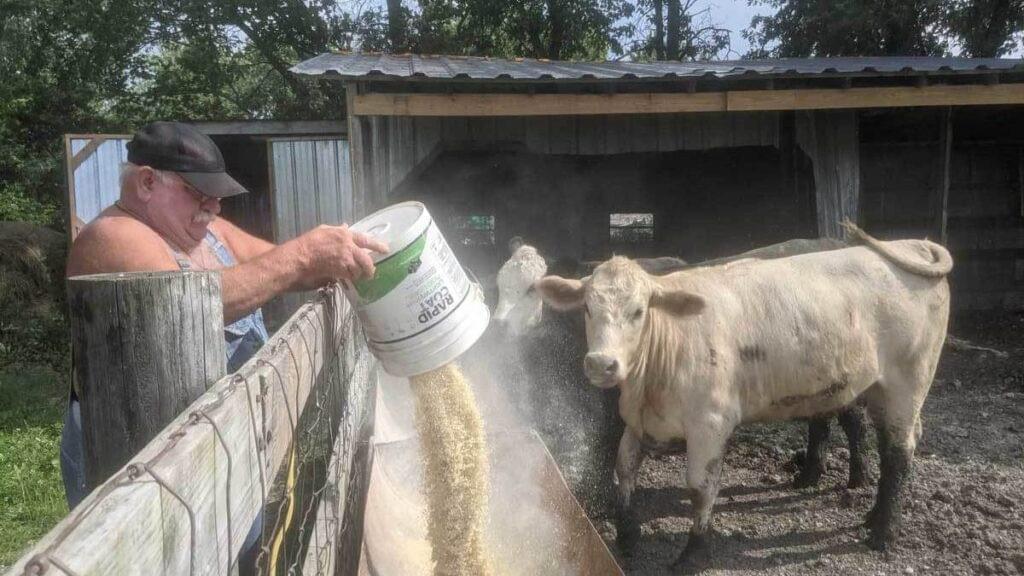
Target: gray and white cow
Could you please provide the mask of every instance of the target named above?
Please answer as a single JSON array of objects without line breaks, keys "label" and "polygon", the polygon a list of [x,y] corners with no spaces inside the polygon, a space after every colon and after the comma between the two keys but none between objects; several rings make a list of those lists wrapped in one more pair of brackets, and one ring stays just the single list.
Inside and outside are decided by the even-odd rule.
[{"label": "gray and white cow", "polygon": [[[575,322],[562,312],[544,309],[543,302],[533,285],[548,273],[548,261],[533,247],[516,236],[509,243],[511,257],[497,273],[498,302],[493,316],[494,324],[512,341],[517,343],[533,386],[533,398],[520,399],[521,403],[538,404],[534,412],[567,407],[578,413],[589,413],[584,430],[575,431],[592,441],[590,465],[571,464],[588,474],[587,482],[578,489],[572,474],[568,474],[571,487],[591,516],[606,516],[602,486],[612,486],[614,454],[623,429],[616,404],[609,407],[586,389],[586,378],[582,371],[582,356],[585,352],[585,331],[581,322]],[[823,417],[809,421],[807,450],[794,483],[797,488],[816,486],[824,474],[831,418]],[[838,418],[848,440],[850,459],[848,487],[857,488],[867,484],[863,437],[865,416],[862,407],[855,406],[840,412]],[[749,251],[739,255],[705,262],[695,266],[712,266],[749,258],[766,259],[846,247],[843,241],[826,239],[796,239]],[[640,538],[640,526],[629,510],[616,510],[617,541],[627,554]],[[673,256],[635,260],[648,274],[659,275],[694,267]],[[555,437],[561,430],[546,430],[544,422],[550,420],[572,424],[567,419],[536,417],[538,427],[563,469],[569,463],[558,445],[572,439]],[[574,277],[591,273],[599,263],[578,263],[559,261],[554,264],[556,273]],[[679,447],[648,444],[638,457],[637,467],[649,451],[676,451]],[[604,450],[610,451],[611,463],[600,456]],[[552,402],[552,395],[558,395],[562,402]],[[615,435],[609,448],[609,433]],[[565,362],[573,363],[566,371]]]},{"label": "gray and white cow", "polygon": [[620,445],[616,474],[623,506],[627,506],[635,484],[641,438],[649,436],[663,443],[683,438],[688,445],[687,482],[695,515],[687,544],[676,562],[676,568],[695,569],[709,554],[711,510],[718,491],[726,443],[737,426],[745,422],[806,418],[841,410],[863,397],[877,429],[882,469],[876,500],[867,518],[872,548],[887,549],[898,536],[902,490],[911,467],[920,428],[920,411],[933,379],[946,334],[949,311],[948,275],[953,263],[947,249],[925,240],[880,242],[847,222],[849,232],[866,245],[772,260],[745,260],[653,278],[628,258],[614,257],[581,281],[548,276],[535,285],[543,299],[559,309],[584,309],[588,349],[583,368],[593,385],[621,388],[619,409],[628,429]]}]

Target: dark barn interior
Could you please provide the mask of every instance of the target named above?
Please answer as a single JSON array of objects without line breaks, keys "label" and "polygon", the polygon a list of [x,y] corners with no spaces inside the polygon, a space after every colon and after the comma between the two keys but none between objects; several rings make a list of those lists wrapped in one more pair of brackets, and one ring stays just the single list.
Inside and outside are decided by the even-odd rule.
[{"label": "dark barn interior", "polygon": [[[861,175],[860,217],[868,230],[882,237],[938,237],[936,231],[943,212],[939,193],[943,178],[948,178],[948,198],[946,207],[947,235],[945,242],[956,261],[950,280],[957,309],[1024,309],[1024,138],[1024,111],[1019,107],[967,107],[953,109],[945,126],[943,109],[898,109],[860,113]],[[947,174],[944,168],[944,127],[952,133]]]},{"label": "dark barn interior", "polygon": [[[812,188],[795,185],[812,177],[804,165],[797,176],[790,160],[771,147],[746,147],[727,149],[591,156],[543,155],[524,152],[448,151],[404,186],[400,198],[420,200],[427,204],[463,263],[482,275],[493,274],[508,255],[505,247],[510,237],[521,236],[551,259],[600,260],[616,253],[635,257],[673,255],[693,262],[732,254],[795,237],[816,236]],[[616,214],[649,215],[653,218],[631,234],[618,234],[610,219]],[[466,227],[474,221],[494,224],[487,232]]]},{"label": "dark barn interior", "polygon": [[256,137],[245,135],[215,135],[211,137],[223,154],[227,169],[237,181],[247,189],[248,193],[223,200],[221,204],[223,215],[229,220],[256,236],[269,241],[274,241],[271,196],[270,172],[268,168],[268,141],[266,137]]}]

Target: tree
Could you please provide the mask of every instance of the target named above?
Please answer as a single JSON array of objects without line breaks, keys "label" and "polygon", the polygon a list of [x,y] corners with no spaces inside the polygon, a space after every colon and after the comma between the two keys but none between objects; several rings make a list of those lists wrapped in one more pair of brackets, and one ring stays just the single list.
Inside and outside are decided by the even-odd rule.
[{"label": "tree", "polygon": [[1016,37],[1024,27],[1024,0],[752,0],[753,4],[769,6],[775,9],[775,14],[754,17],[744,35],[752,45],[751,57],[930,55],[943,55],[949,52],[951,46],[962,46],[963,56],[995,56],[1007,54],[1017,46]]},{"label": "tree", "polygon": [[771,6],[777,10],[774,15],[753,17],[750,28],[743,33],[754,48],[750,56],[799,57],[813,56],[940,55],[946,51],[946,45],[935,26],[942,14],[941,0],[752,0],[756,4]]},{"label": "tree", "polygon": [[0,105],[0,196],[9,202],[30,197],[45,206],[55,206],[61,196],[62,178],[60,167],[63,133],[67,131],[102,131],[116,124],[109,114],[109,104],[126,90],[129,81],[144,64],[139,51],[151,38],[150,15],[154,7],[143,1],[128,3],[112,2],[94,3],[71,0],[18,0],[0,2]]},{"label": "tree", "polygon": [[410,51],[421,53],[561,59],[603,59],[610,54],[623,54],[623,49],[618,40],[624,28],[618,21],[629,16],[632,5],[625,0],[528,0],[521,2],[508,2],[501,0],[469,0],[461,3],[450,0],[420,0],[419,11],[412,14],[410,20]]},{"label": "tree", "polygon": [[1024,27],[1024,0],[954,0],[949,3],[945,16],[944,24],[949,34],[958,39],[965,56],[980,57],[996,57],[1005,55],[1015,50],[1019,45],[1019,36]]},{"label": "tree", "polygon": [[698,0],[638,0],[634,11],[636,15],[628,32],[633,39],[627,52],[635,59],[642,60],[716,60],[730,46],[730,32],[713,21],[711,7],[698,8]]}]

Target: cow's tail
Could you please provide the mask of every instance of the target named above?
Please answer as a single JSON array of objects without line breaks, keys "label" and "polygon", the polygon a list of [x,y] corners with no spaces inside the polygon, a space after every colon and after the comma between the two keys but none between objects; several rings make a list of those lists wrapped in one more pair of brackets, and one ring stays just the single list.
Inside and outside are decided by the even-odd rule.
[{"label": "cow's tail", "polygon": [[886,243],[871,236],[848,220],[844,220],[841,224],[851,237],[865,244],[901,269],[914,274],[926,277],[939,278],[948,275],[953,266],[953,260],[947,249],[936,243],[927,240],[921,241],[931,254],[932,262],[918,261],[896,251]]}]

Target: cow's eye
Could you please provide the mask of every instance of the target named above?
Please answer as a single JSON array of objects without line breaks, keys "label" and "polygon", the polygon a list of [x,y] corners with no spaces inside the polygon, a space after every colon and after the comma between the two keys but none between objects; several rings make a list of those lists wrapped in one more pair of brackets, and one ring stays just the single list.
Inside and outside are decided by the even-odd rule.
[{"label": "cow's eye", "polygon": [[632,318],[633,321],[637,321],[641,318],[643,313],[642,309],[638,309],[633,313]]}]

